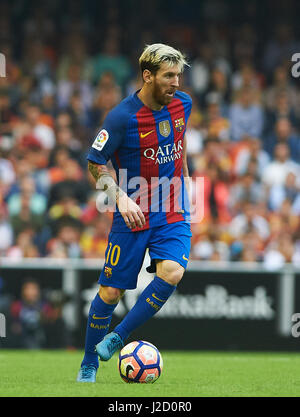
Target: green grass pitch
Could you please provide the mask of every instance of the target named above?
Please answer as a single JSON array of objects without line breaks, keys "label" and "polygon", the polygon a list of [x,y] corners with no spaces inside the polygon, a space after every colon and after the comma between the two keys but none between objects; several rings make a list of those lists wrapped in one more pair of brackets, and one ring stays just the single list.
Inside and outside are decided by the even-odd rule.
[{"label": "green grass pitch", "polygon": [[280,397],[294,396],[298,398],[300,391],[300,354],[296,353],[189,352],[177,352],[163,351],[164,368],[161,377],[153,384],[126,384],[120,378],[117,367],[117,354],[109,362],[101,363],[98,373],[96,384],[84,384],[75,382],[82,355],[82,351],[32,351],[0,350],[0,397],[14,396],[31,397],[141,397]]}]

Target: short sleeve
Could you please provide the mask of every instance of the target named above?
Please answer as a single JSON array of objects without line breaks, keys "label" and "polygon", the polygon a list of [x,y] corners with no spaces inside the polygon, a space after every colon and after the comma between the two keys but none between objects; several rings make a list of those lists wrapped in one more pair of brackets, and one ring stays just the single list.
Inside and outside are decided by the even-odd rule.
[{"label": "short sleeve", "polygon": [[188,120],[190,116],[192,107],[192,101],[191,97],[187,94],[185,94],[184,109],[185,107],[186,120]]},{"label": "short sleeve", "polygon": [[186,93],[182,91],[177,91],[176,93],[176,97],[179,98],[182,104],[184,109],[186,125],[190,116],[192,107],[192,98]]},{"label": "short sleeve", "polygon": [[106,165],[115,151],[120,147],[123,140],[125,136],[126,130],[126,117],[119,112],[117,108],[116,108],[110,112],[105,119],[101,129],[94,140],[88,153],[87,158],[88,160],[102,165]]}]

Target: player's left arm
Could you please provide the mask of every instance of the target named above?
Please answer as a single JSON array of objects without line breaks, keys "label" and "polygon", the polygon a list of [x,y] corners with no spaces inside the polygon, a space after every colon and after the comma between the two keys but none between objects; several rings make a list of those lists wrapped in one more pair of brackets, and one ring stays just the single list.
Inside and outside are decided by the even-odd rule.
[{"label": "player's left arm", "polygon": [[182,155],[183,159],[183,173],[185,185],[188,193],[189,199],[191,199],[191,180],[189,174],[187,159],[187,149],[186,138],[184,138],[183,145],[183,151]]}]

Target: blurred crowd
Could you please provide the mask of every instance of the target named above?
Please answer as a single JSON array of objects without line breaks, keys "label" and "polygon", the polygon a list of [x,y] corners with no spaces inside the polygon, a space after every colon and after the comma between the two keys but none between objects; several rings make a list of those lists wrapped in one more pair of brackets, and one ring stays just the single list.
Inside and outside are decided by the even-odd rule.
[{"label": "blurred crowd", "polygon": [[[217,0],[198,2],[191,1],[188,9],[182,0],[145,3],[142,12],[140,2],[133,0],[92,2],[88,5],[82,1],[64,2],[30,2],[20,1],[0,3],[0,51],[6,57],[6,77],[0,77],[0,256],[17,259],[32,257],[71,258],[104,258],[112,216],[97,211],[94,182],[87,170],[86,154],[108,111],[141,86],[141,76],[137,67],[138,58],[145,44],[156,42],[168,43],[184,51],[191,65],[183,76],[181,88],[193,97],[193,107],[186,133],[189,170],[192,178],[204,177],[204,219],[192,224],[193,236],[191,259],[222,261],[226,260],[264,263],[268,267],[279,267],[286,263],[300,264],[300,80],[291,76],[291,56],[300,50],[300,37],[292,23],[296,2],[286,1],[282,12],[280,2],[247,2],[240,14],[230,9],[228,2]],[[268,15],[268,6],[283,18],[265,26],[264,13]]]},{"label": "blurred crowd", "polygon": [[12,296],[5,286],[5,281],[0,275],[0,311],[6,316],[5,325],[6,335],[5,339],[0,339],[0,346],[7,347],[32,349],[45,348],[60,348],[72,346],[72,337],[63,317],[62,311],[67,298],[61,290],[46,290],[41,287],[39,281],[29,276],[25,277],[21,280],[19,288],[18,295]]}]

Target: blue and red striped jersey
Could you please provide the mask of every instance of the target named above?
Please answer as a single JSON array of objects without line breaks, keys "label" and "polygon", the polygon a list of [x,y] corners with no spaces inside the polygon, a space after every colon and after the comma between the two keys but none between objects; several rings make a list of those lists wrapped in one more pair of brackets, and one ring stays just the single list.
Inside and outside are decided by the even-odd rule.
[{"label": "blue and red striped jersey", "polygon": [[[146,219],[146,223],[143,229],[137,228],[131,231],[138,231],[180,221],[189,221],[190,212],[188,199],[183,176],[183,145],[185,132],[192,105],[192,101],[189,95],[177,90],[171,103],[158,111],[152,110],[143,104],[136,93],[129,96],[109,112],[87,155],[87,159],[97,164],[106,165],[110,159],[116,172],[119,186],[141,207]],[[126,225],[118,209],[114,213],[112,231],[126,232],[130,230]]]}]

